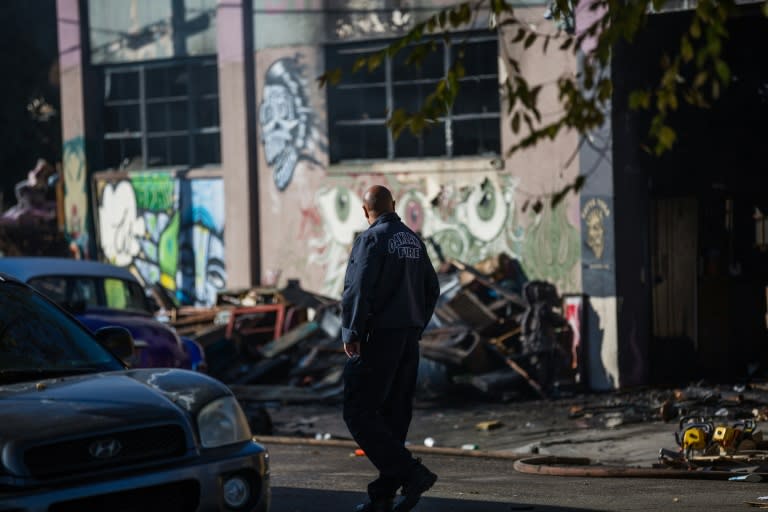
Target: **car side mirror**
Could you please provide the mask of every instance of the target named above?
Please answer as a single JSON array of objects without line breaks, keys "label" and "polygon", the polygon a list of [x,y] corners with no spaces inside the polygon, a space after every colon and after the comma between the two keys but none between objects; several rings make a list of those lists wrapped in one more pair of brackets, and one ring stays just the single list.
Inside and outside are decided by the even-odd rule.
[{"label": "car side mirror", "polygon": [[130,332],[123,327],[111,326],[99,328],[95,333],[95,337],[101,345],[109,350],[123,361],[128,361],[132,359],[134,352],[134,341]]},{"label": "car side mirror", "polygon": [[160,304],[156,299],[156,298],[150,295],[146,295],[146,301],[148,309],[152,314],[154,314],[161,310],[161,306]]}]

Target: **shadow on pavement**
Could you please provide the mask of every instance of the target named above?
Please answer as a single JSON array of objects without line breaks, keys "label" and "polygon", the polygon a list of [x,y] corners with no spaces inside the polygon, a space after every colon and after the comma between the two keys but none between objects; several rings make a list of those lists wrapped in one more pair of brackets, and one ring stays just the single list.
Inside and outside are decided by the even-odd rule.
[{"label": "shadow on pavement", "polygon": [[[366,497],[363,492],[335,491],[280,487],[273,487],[271,512],[352,512],[355,505],[364,501]],[[425,495],[421,500],[413,512],[504,512],[523,511],[546,512],[564,512],[569,511],[590,512],[591,509],[581,509],[556,506],[526,504],[519,502],[486,502],[467,499],[433,498]]]}]

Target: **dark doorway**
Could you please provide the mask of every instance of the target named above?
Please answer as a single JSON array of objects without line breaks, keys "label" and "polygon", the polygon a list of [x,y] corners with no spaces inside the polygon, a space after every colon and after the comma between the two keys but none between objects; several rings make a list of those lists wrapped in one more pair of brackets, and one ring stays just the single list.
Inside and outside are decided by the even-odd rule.
[{"label": "dark doorway", "polygon": [[[757,371],[768,374],[768,339],[766,327],[766,295],[768,276],[768,144],[768,60],[761,58],[758,49],[768,47],[768,19],[747,12],[730,22],[730,37],[723,51],[732,73],[732,83],[710,109],[681,108],[672,119],[679,138],[674,150],[657,159],[639,149],[647,140],[648,114],[626,112],[632,130],[626,131],[638,139],[628,160],[648,175],[651,218],[648,222],[651,295],[650,377],[654,383],[669,381],[671,377],[740,381]],[[652,86],[658,79],[659,62],[663,53],[677,51],[681,31],[687,26],[689,13],[654,15],[642,39],[620,51],[621,59],[614,62],[614,76],[621,76],[623,91]]]}]

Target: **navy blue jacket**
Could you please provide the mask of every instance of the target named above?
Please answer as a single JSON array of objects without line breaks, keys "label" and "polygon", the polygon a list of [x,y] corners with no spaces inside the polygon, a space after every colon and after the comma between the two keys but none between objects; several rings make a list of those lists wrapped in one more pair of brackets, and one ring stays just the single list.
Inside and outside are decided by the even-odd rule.
[{"label": "navy blue jacket", "polygon": [[395,212],[381,215],[355,240],[347,267],[342,298],[342,339],[344,343],[362,341],[367,331],[373,328],[417,328],[423,331],[432,316],[439,294],[438,279],[423,243],[415,233],[403,223]]}]

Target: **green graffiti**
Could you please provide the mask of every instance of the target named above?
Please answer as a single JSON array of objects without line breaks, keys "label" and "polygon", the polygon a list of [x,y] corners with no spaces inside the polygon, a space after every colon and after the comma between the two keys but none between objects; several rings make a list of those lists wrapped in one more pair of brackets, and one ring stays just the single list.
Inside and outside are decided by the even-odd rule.
[{"label": "green graffiti", "polygon": [[171,173],[163,172],[153,172],[151,173],[132,173],[130,178],[135,194],[137,206],[138,210],[159,211],[171,210],[176,207],[175,201],[176,191],[176,181],[174,177]]},{"label": "green graffiti", "polygon": [[467,248],[464,239],[457,229],[443,229],[432,234],[432,237],[435,243],[439,246],[443,256],[447,259],[457,259],[461,260],[465,257]]},{"label": "green graffiti", "polygon": [[338,218],[341,222],[345,222],[348,220],[350,212],[350,203],[349,190],[343,187],[337,187],[337,191],[335,204],[335,208],[336,214]]},{"label": "green graffiti", "polygon": [[482,194],[481,199],[476,206],[476,210],[479,218],[484,221],[488,221],[493,218],[496,208],[496,196],[495,189],[492,183],[486,178],[482,184],[481,187]]},{"label": "green graffiti", "polygon": [[567,219],[567,204],[561,203],[555,209],[545,208],[533,223],[527,227],[522,247],[522,264],[529,278],[547,280],[557,285],[559,289],[566,290],[575,288],[574,269],[580,260],[580,240],[579,231]]},{"label": "green graffiti", "polygon": [[158,255],[158,262],[161,273],[161,282],[167,289],[175,289],[175,278],[179,260],[178,242],[180,222],[180,216],[177,211],[171,219],[168,225],[160,236],[158,243],[159,254]]}]

